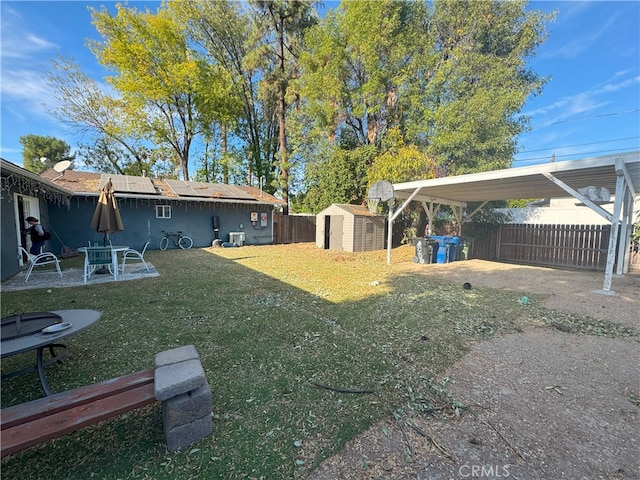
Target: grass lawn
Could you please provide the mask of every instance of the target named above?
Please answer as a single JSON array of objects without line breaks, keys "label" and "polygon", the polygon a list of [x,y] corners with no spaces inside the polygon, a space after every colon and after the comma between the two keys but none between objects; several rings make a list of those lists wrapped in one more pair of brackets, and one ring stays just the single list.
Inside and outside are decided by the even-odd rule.
[{"label": "grass lawn", "polygon": [[[69,356],[63,364],[49,367],[46,374],[53,391],[61,391],[152,367],[156,352],[193,343],[200,354],[213,395],[214,432],[210,437],[178,453],[167,455],[163,441],[160,407],[156,404],[55,440],[2,461],[2,477],[17,479],[128,479],[301,478],[353,437],[386,415],[450,415],[464,408],[446,394],[447,380],[439,374],[467,352],[471,341],[517,330],[521,324],[536,323],[537,307],[523,308],[516,293],[483,289],[464,290],[443,278],[407,272],[414,248],[407,246],[394,250],[392,265],[386,265],[386,251],[357,254],[321,250],[310,244],[236,248],[150,251],[144,256],[159,270],[160,277],[73,288],[2,292],[1,316],[28,311],[83,308],[101,310],[103,318],[94,326],[67,340]],[[36,373],[2,381],[2,408],[41,397]],[[33,352],[2,360],[3,374],[35,360]],[[81,267],[82,258],[63,259],[63,267]],[[346,393],[319,387],[373,391],[369,393]]]}]

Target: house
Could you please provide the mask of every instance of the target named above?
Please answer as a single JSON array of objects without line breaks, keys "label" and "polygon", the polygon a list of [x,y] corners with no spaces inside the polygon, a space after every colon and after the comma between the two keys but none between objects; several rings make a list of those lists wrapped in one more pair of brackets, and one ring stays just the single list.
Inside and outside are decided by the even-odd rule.
[{"label": "house", "polygon": [[[552,198],[530,203],[527,207],[519,208],[505,208],[495,210],[511,216],[509,222],[515,224],[578,225],[608,225],[607,220],[592,209],[573,197],[567,198]],[[611,198],[609,202],[599,204],[606,212],[613,214],[615,198]],[[640,212],[640,198],[636,198],[633,209],[635,213],[633,221],[638,222],[638,212]]]},{"label": "house", "polygon": [[102,243],[103,234],[90,230],[90,224],[102,186],[111,178],[124,226],[124,231],[111,234],[110,238],[113,244],[127,245],[141,249],[146,241],[150,241],[150,249],[157,249],[164,232],[182,232],[192,238],[194,247],[209,247],[215,239],[251,245],[273,244],[273,211],[281,203],[277,198],[256,188],[252,187],[111,174],[106,174],[68,170],[60,174],[53,170],[48,170],[41,176],[74,193],[68,208],[50,208],[50,220],[64,244],[76,247],[85,245],[89,241]]},{"label": "house", "polygon": [[334,204],[319,213],[316,217],[316,246],[323,249],[342,250],[352,252],[372,251],[384,249],[385,223],[385,216],[370,212],[367,208],[358,205],[342,204]]},{"label": "house", "polygon": [[[38,176],[3,159],[2,168],[3,215],[2,220],[2,274],[4,279],[18,271],[23,259],[13,260],[12,265],[5,270],[5,258],[15,257],[20,240],[17,235],[23,218],[29,215],[37,216],[32,209],[20,216],[15,212],[10,218],[3,213],[11,210],[11,205],[5,206],[5,195],[17,195],[21,205],[40,206],[39,218],[53,236],[45,248],[57,255],[66,247],[73,249],[95,242],[102,244],[104,235],[91,229],[90,224],[102,186],[111,178],[124,226],[124,231],[110,234],[111,243],[141,249],[146,241],[150,241],[149,249],[157,249],[164,233],[181,231],[192,238],[194,247],[209,247],[215,239],[247,245],[271,244],[274,240],[273,221],[274,210],[281,204],[279,199],[254,187],[229,185],[67,170],[61,172],[51,169]],[[12,243],[5,243],[5,236],[13,239]],[[22,191],[14,193],[22,185]],[[5,169],[8,175],[5,183]],[[7,226],[11,231],[5,234]]]},{"label": "house", "polygon": [[19,253],[18,246],[23,246],[28,250],[30,246],[30,236],[23,232],[26,227],[25,218],[32,216],[38,218],[45,229],[50,231],[50,209],[56,210],[60,209],[64,210],[69,207],[73,193],[58,185],[8,161],[0,158],[0,173],[1,183],[0,188],[1,220],[0,239],[1,245],[0,274],[2,281],[10,277],[19,271],[25,260]]}]

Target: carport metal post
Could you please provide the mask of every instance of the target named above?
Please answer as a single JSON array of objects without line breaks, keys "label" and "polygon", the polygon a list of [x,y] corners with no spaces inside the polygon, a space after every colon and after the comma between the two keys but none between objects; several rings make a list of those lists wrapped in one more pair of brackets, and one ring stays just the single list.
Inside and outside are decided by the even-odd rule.
[{"label": "carport metal post", "polygon": [[417,195],[421,189],[421,187],[417,187],[414,191],[396,211],[393,210],[394,198],[389,199],[389,213],[387,243],[387,264],[391,263],[392,232],[393,222],[395,219],[413,199]]}]

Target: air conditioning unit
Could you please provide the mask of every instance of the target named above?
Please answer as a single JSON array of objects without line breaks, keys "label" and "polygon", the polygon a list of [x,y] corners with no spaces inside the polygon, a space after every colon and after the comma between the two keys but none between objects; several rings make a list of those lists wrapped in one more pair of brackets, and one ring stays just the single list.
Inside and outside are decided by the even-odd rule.
[{"label": "air conditioning unit", "polygon": [[229,241],[230,243],[234,243],[239,246],[244,246],[245,238],[245,232],[230,232],[229,235]]}]

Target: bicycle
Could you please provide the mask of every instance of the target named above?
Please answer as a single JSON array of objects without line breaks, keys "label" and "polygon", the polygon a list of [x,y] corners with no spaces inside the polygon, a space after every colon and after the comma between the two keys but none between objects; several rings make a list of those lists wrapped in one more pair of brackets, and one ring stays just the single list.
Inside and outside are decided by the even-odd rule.
[{"label": "bicycle", "polygon": [[169,244],[169,239],[173,242],[176,247],[183,249],[187,249],[191,248],[193,244],[193,240],[189,236],[183,235],[183,231],[174,232],[170,232],[162,231],[164,235],[160,241],[159,246],[160,250],[166,250]]}]

